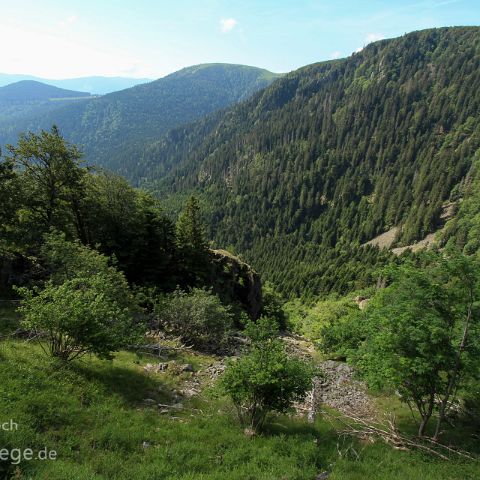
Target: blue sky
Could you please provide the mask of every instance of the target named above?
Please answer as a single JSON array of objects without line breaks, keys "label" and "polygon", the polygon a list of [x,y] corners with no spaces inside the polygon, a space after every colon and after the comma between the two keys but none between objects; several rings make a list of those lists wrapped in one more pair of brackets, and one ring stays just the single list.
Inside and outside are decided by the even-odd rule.
[{"label": "blue sky", "polygon": [[346,56],[377,39],[394,37],[418,29],[457,25],[480,25],[480,0],[230,0],[22,0],[0,0],[0,35],[1,55],[0,72],[30,74],[52,78],[65,78],[90,75],[115,75],[156,78],[192,64],[215,62],[238,63],[263,67],[276,72],[289,71],[309,63]]}]

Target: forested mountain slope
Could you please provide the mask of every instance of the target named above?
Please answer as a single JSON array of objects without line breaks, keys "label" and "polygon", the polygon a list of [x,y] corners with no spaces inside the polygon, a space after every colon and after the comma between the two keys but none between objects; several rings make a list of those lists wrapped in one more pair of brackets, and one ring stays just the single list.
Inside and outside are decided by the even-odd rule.
[{"label": "forested mountain slope", "polygon": [[58,110],[67,106],[73,106],[75,109],[78,102],[85,102],[94,98],[88,93],[64,89],[31,80],[24,80],[0,87],[0,147],[9,142],[15,143],[19,125],[24,125],[28,124],[27,119],[48,117],[49,113]]},{"label": "forested mountain slope", "polygon": [[145,144],[154,140],[170,129],[196,120],[215,110],[223,108],[247,97],[255,91],[268,85],[277,76],[266,70],[239,65],[217,64],[210,64],[189,67],[155,81],[101,97],[89,101],[61,107],[47,114],[24,116],[0,129],[0,145],[8,142],[13,143],[20,132],[27,130],[37,131],[41,128],[49,129],[53,123],[58,126],[63,135],[71,141],[81,146],[88,161],[129,176],[135,169],[135,165],[138,161],[138,152]]},{"label": "forested mountain slope", "polygon": [[455,215],[452,219],[448,221],[441,233],[441,239],[442,243],[452,243],[464,251],[466,255],[480,254],[480,148],[476,153],[471,167],[464,179],[452,193],[453,200],[457,200],[457,210]]},{"label": "forested mountain slope", "polygon": [[138,178],[149,177],[148,185],[175,204],[186,192],[197,191],[208,206],[212,237],[221,245],[232,245],[269,278],[277,282],[285,292],[311,294],[348,290],[362,282],[362,278],[379,260],[376,249],[357,246],[394,226],[401,226],[398,244],[411,243],[435,229],[443,204],[470,168],[473,155],[480,145],[480,27],[457,27],[414,32],[397,39],[376,42],[348,58],[308,66],[287,75],[247,101],[185,128],[177,129],[146,149]]}]

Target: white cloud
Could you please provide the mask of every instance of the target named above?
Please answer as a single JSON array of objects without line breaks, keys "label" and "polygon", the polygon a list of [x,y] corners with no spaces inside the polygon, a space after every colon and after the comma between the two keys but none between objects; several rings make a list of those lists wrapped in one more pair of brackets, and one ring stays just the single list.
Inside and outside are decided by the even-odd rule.
[{"label": "white cloud", "polygon": [[330,58],[333,59],[339,59],[341,56],[341,52],[339,51],[335,51],[330,54]]},{"label": "white cloud", "polygon": [[383,34],[377,33],[368,33],[366,37],[365,38],[365,44],[368,44],[377,41],[382,40],[385,38]]},{"label": "white cloud", "polygon": [[237,20],[233,18],[228,18],[226,19],[221,19],[220,22],[220,28],[222,32],[223,33],[227,33],[233,30],[237,24]]}]

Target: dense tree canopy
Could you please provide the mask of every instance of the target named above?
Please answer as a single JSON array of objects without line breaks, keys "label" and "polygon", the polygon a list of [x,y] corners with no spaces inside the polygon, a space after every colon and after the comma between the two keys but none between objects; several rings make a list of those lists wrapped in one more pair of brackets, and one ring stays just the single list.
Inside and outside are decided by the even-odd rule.
[{"label": "dense tree canopy", "polygon": [[[38,282],[52,274],[49,264],[50,255],[44,249],[45,238],[54,230],[63,234],[68,241],[77,241],[115,260],[117,267],[123,272],[130,283],[169,292],[180,286],[187,290],[194,287],[212,288],[227,303],[232,303],[241,310],[246,310],[254,317],[261,305],[251,308],[248,289],[239,276],[229,272],[209,248],[199,204],[194,197],[190,198],[176,224],[163,211],[158,200],[148,193],[131,187],[125,179],[114,174],[90,170],[83,166],[81,152],[62,137],[54,126],[51,131],[22,135],[17,146],[8,146],[8,153],[0,163],[0,291],[7,293],[12,284],[26,284]],[[239,260],[229,255],[230,260],[243,271]]]},{"label": "dense tree canopy", "polygon": [[[354,266],[358,263],[369,267],[380,261],[374,252],[358,250],[356,246],[395,226],[401,226],[398,241],[405,245],[420,239],[440,226],[442,206],[449,199],[450,193],[463,179],[480,144],[480,125],[477,118],[480,107],[480,28],[472,27],[427,30],[372,44],[349,58],[307,66],[285,76],[249,100],[188,127],[177,129],[146,149],[143,159],[144,169],[138,180],[146,179],[149,186],[169,199],[175,209],[178,197],[195,190],[208,207],[206,214],[211,236],[221,245],[232,245],[270,279],[280,284],[284,291],[323,293],[333,290],[346,291],[368,274],[368,268]],[[344,257],[355,259],[344,268]]]}]

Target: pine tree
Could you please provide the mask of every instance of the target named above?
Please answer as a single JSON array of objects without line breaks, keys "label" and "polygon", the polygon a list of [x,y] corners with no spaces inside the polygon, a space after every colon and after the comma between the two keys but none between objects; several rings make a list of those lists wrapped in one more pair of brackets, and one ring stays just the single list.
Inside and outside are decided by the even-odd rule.
[{"label": "pine tree", "polygon": [[201,219],[200,207],[197,199],[192,195],[187,202],[184,210],[177,221],[176,229],[177,245],[181,263],[183,268],[184,280],[187,285],[197,285],[203,283],[206,273],[208,254],[208,246],[205,237],[205,229]]}]

